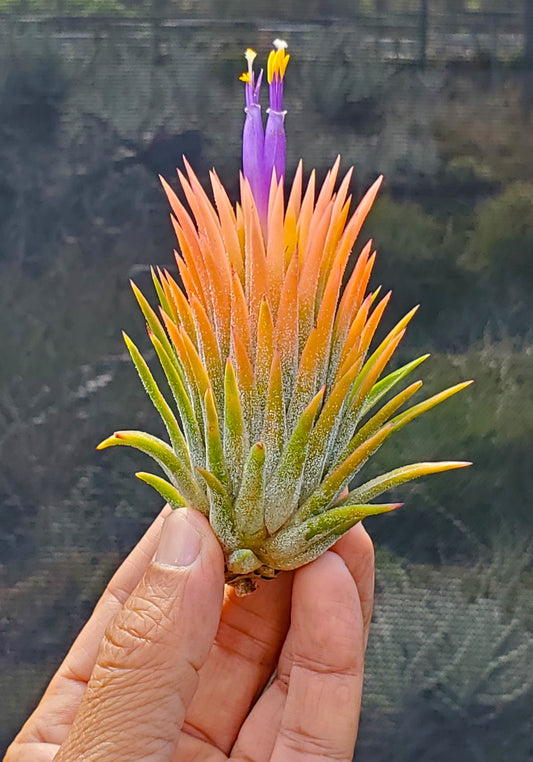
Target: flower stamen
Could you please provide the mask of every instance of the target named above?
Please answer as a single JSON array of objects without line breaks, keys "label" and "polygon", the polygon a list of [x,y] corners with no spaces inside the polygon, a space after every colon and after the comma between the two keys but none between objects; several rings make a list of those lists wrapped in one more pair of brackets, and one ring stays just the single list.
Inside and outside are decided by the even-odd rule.
[{"label": "flower stamen", "polygon": [[274,43],[275,50],[271,51],[267,64],[267,77],[269,85],[269,98],[270,104],[266,126],[264,130],[262,121],[259,97],[263,73],[262,69],[256,81],[253,66],[257,53],[249,47],[244,54],[249,68],[239,77],[245,84],[246,115],[243,132],[243,174],[250,184],[264,232],[266,228],[269,194],[273,173],[277,182],[284,178],[285,166],[286,144],[284,122],[286,113],[283,109],[283,97],[284,77],[290,56],[286,53],[287,43],[277,38]]}]

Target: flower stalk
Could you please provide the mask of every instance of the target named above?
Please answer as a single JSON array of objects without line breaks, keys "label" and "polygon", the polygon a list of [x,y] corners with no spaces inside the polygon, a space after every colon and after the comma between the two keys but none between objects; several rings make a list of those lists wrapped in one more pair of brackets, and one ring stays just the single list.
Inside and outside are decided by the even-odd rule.
[{"label": "flower stalk", "polygon": [[250,184],[263,230],[267,227],[268,204],[271,182],[279,183],[285,176],[286,150],[286,140],[284,122],[286,113],[283,109],[284,78],[290,56],[286,53],[287,43],[278,39],[273,42],[276,49],[270,52],[267,65],[267,77],[269,88],[269,104],[267,121],[264,129],[259,99],[263,74],[262,69],[256,79],[253,66],[257,53],[250,48],[246,50],[245,56],[248,66],[247,71],[242,74],[240,78],[245,84],[245,119],[243,131],[242,158],[243,174]]}]

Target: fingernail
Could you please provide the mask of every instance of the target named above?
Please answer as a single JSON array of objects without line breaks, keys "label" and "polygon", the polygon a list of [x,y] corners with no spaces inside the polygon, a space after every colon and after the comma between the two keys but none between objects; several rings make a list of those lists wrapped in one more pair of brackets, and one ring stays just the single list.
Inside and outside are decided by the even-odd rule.
[{"label": "fingernail", "polygon": [[158,546],[155,557],[155,562],[174,567],[189,567],[199,555],[201,544],[200,536],[182,509],[176,509],[165,519],[162,529]]}]

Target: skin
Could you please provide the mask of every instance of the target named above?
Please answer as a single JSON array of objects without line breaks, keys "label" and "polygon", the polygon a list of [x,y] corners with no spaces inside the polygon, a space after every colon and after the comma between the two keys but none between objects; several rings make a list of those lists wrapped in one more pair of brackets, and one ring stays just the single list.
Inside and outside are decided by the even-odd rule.
[{"label": "skin", "polygon": [[[228,759],[245,762],[351,761],[356,739],[362,692],[364,653],[372,609],[374,577],[374,556],[371,540],[360,523],[319,559],[293,573],[283,573],[247,597],[237,598],[231,588],[224,589],[222,551],[205,517],[190,508],[172,512],[166,507],[113,577],[91,616],[47,689],[41,701],[8,750],[5,762],[67,762],[112,759],[116,762],[221,762]],[[174,552],[177,537],[190,539],[183,564]]]}]

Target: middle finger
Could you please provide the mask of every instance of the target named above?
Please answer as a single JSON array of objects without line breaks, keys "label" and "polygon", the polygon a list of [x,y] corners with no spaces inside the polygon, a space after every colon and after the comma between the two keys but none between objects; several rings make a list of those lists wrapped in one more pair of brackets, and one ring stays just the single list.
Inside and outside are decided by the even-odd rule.
[{"label": "middle finger", "polygon": [[282,573],[275,580],[262,582],[257,592],[239,599],[231,588],[227,588],[219,629],[209,657],[199,673],[199,685],[186,716],[183,731],[214,745],[227,754],[230,750],[245,718],[274,671],[289,626],[292,573]]}]

